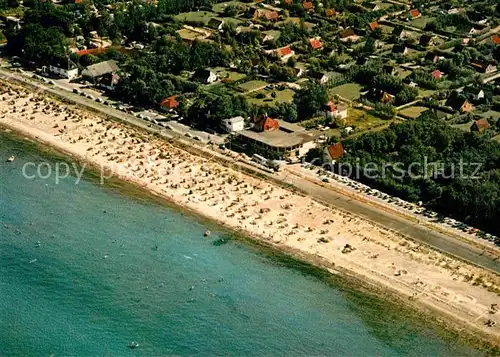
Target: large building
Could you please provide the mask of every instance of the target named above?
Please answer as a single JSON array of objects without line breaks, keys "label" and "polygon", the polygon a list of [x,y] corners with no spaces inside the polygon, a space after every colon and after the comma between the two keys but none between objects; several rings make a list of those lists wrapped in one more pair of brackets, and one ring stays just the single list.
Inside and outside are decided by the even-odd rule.
[{"label": "large building", "polygon": [[254,130],[245,130],[239,131],[236,139],[239,146],[248,151],[254,153],[256,152],[265,157],[270,158],[274,158],[278,157],[283,159],[289,157],[300,157],[306,154],[308,151],[316,146],[316,136],[306,131],[303,127],[281,120],[277,120],[264,116],[255,121]]}]

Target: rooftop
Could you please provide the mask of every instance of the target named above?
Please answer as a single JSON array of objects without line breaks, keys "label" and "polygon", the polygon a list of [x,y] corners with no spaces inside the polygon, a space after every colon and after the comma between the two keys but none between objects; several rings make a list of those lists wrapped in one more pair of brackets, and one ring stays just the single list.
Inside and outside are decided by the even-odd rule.
[{"label": "rooftop", "polygon": [[257,132],[249,130],[244,130],[239,132],[239,135],[262,143],[269,146],[279,148],[287,148],[299,145],[308,142],[315,140],[315,136],[304,133],[287,133],[281,130],[270,131],[262,132]]}]

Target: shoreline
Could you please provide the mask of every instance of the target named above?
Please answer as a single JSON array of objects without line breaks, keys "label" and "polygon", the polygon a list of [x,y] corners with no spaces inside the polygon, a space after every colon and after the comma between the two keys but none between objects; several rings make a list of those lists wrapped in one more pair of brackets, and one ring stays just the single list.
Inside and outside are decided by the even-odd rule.
[{"label": "shoreline", "polygon": [[[355,259],[344,259],[344,257],[349,257],[355,255],[359,258],[367,258],[359,254],[361,249],[365,248],[362,244],[369,245],[371,249],[377,248],[370,242],[366,243],[360,243],[364,241],[355,235],[361,235],[363,230],[357,231],[353,225],[360,224],[371,230],[367,233],[376,233],[382,228],[373,226],[352,214],[348,218],[344,217],[344,224],[338,224],[337,229],[341,229],[344,235],[350,234],[352,239],[358,238],[354,246],[359,250],[351,255],[337,252],[337,249],[325,253],[322,249],[335,240],[333,237],[331,242],[326,242],[320,243],[309,240],[309,244],[316,245],[315,249],[307,249],[302,244],[292,243],[287,239],[276,239],[260,235],[254,229],[254,233],[247,225],[239,224],[237,220],[224,219],[220,219],[220,215],[200,208],[203,205],[200,200],[193,202],[189,200],[179,199],[183,195],[173,194],[170,196],[157,187],[154,187],[151,182],[135,180],[133,176],[127,175],[120,175],[119,179],[123,179],[129,183],[137,186],[138,189],[147,191],[160,199],[169,201],[175,206],[181,207],[181,209],[193,212],[197,215],[201,216],[208,220],[213,221],[220,225],[246,237],[256,244],[265,246],[292,256],[300,260],[327,270],[331,273],[350,276],[350,279],[357,279],[360,283],[359,285],[365,287],[368,280],[372,285],[383,290],[387,289],[392,293],[396,292],[398,297],[409,306],[417,305],[421,307],[425,306],[446,316],[451,320],[442,325],[446,325],[452,320],[456,318],[458,330],[462,326],[467,325],[475,327],[471,331],[467,330],[467,334],[473,335],[473,330],[481,333],[484,340],[489,340],[491,346],[499,345],[500,337],[498,327],[490,328],[481,327],[481,325],[468,322],[463,316],[460,316],[460,305],[465,305],[471,315],[473,310],[484,311],[484,305],[478,309],[467,301],[463,301],[459,300],[457,304],[451,304],[453,299],[447,303],[445,298],[440,299],[428,289],[419,289],[403,282],[398,282],[398,279],[393,276],[388,275],[387,269],[385,269],[381,266],[365,266],[364,262],[356,262]],[[25,119],[19,118],[19,113],[11,117],[16,117],[16,120],[11,120],[10,125],[5,119],[0,119],[0,122],[9,127],[16,132],[20,132],[38,142],[42,141],[42,144],[47,145],[70,156],[70,157],[83,162],[88,162],[99,168],[106,160],[99,156],[100,160],[89,158],[81,148],[70,141],[75,139],[69,131],[63,134],[68,136],[65,141],[61,140],[61,135],[57,135],[57,128],[51,128],[53,123],[62,122],[63,118],[49,120],[50,126],[39,123],[36,125],[31,125],[31,119]],[[289,195],[286,201],[294,202],[294,204],[300,207],[305,204],[305,212],[314,211],[321,212],[325,209],[329,210],[342,220],[342,213],[336,212],[332,209],[325,207],[317,207],[321,204],[306,202],[311,201],[304,197],[299,198],[293,193],[280,188],[274,188],[272,184],[265,182],[266,186],[280,192],[276,194]],[[391,236],[392,232],[387,231],[379,238],[389,238],[394,239],[397,244],[387,248],[387,253],[384,249],[380,249],[381,254],[389,254],[388,252],[396,258],[395,250],[397,251],[400,243],[409,244],[401,237],[395,237]],[[116,125],[113,123],[98,123],[100,119],[96,118],[88,119],[97,126],[102,124],[104,126],[107,124],[113,126],[113,130],[117,129],[128,131],[137,132],[137,130],[131,129],[123,124]],[[418,298],[414,301],[406,301],[401,296],[411,297],[416,290],[423,295],[427,295],[425,299]],[[156,145],[157,138],[148,138],[148,135],[141,133],[138,136],[145,136],[146,140],[140,144],[144,145],[149,144]],[[498,294],[491,294],[481,297],[482,301],[498,299]],[[214,169],[222,168],[218,175],[229,169],[225,168],[219,164],[215,163],[209,168]],[[272,210],[283,213],[285,217],[287,209],[282,208],[280,212],[280,204],[273,206]],[[473,284],[463,284],[460,281],[461,285],[466,285],[471,290],[484,293],[481,287],[471,288]],[[276,234],[282,234],[285,228],[279,228],[272,231]],[[423,258],[425,254],[438,254],[434,252],[425,252],[430,249],[425,249],[419,258]],[[409,265],[411,258],[406,255],[405,259],[399,260]],[[245,177],[241,175],[244,178],[240,181],[256,181],[256,178]],[[428,270],[436,274],[435,267],[427,266]],[[459,263],[464,266],[459,269],[474,269],[465,265],[467,264]],[[43,113],[42,118],[50,117],[51,113]],[[186,159],[199,160],[191,157],[191,154],[186,154]],[[169,148],[174,152],[181,151],[179,148]],[[310,236],[320,237],[320,233],[310,234]],[[493,286],[497,286],[498,280],[493,280]],[[211,165],[211,163],[204,163],[202,158],[202,165]],[[5,102],[2,109],[7,111],[10,109],[5,109]],[[245,197],[244,195],[239,199],[243,201]],[[458,291],[463,290],[464,286],[461,286]],[[62,103],[57,105],[64,106],[68,105]],[[355,224],[349,224],[353,219]],[[332,272],[332,262],[335,266]],[[93,115],[86,112],[84,115]],[[453,308],[458,311],[451,311]],[[272,193],[267,193],[268,197]],[[465,312],[465,317],[469,314]],[[241,223],[246,220],[240,220]],[[407,253],[403,252],[402,256]],[[239,190],[238,185],[235,186]],[[279,197],[275,199],[279,201]],[[409,273],[401,273],[405,275]],[[456,329],[454,325],[452,329]],[[53,134],[50,129],[53,129]],[[320,227],[322,222],[319,222]],[[263,182],[262,180],[259,185]]]}]

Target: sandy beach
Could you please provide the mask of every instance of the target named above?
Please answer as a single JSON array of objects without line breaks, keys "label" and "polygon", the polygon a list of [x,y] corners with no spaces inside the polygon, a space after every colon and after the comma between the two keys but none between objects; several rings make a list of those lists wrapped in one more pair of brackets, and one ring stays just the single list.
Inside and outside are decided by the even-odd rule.
[{"label": "sandy beach", "polygon": [[453,321],[458,328],[465,328],[472,333],[480,331],[492,344],[500,345],[500,276],[454,259],[408,239],[401,234],[378,226],[354,214],[328,207],[262,180],[241,173],[205,158],[198,157],[136,129],[104,119],[95,114],[15,85],[3,83],[0,105],[0,124],[29,136],[113,173],[117,177],[133,182],[173,202],[263,242],[325,267],[332,272],[347,272],[378,287],[397,292],[410,303],[430,308]]}]

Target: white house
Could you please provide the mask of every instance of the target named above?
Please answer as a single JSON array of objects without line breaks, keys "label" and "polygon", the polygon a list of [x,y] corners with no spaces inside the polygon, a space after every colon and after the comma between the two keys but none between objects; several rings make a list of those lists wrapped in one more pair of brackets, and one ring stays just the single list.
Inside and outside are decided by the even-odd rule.
[{"label": "white house", "polygon": [[74,62],[73,62],[68,58],[69,59],[62,60],[58,63],[50,64],[48,69],[50,73],[54,74],[54,75],[71,80],[77,77],[78,77],[78,68]]},{"label": "white house", "polygon": [[231,118],[227,119],[224,119],[222,122],[224,129],[226,132],[231,133],[238,132],[244,130],[244,126],[245,122],[243,117],[239,116]]}]

